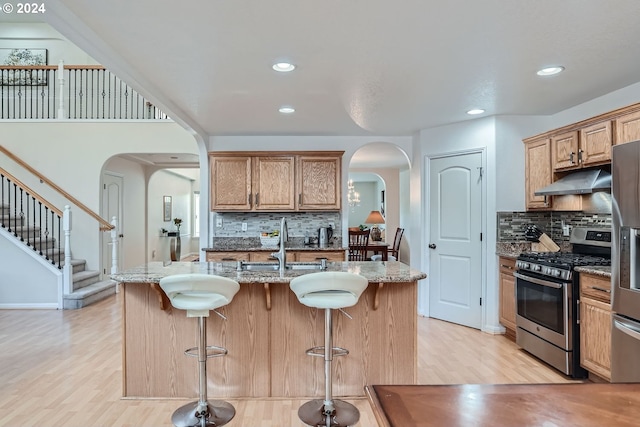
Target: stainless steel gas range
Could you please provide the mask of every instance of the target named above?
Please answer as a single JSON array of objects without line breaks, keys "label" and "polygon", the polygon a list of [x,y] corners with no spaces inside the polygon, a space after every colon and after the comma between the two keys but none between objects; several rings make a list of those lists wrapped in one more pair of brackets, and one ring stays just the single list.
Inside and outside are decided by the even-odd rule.
[{"label": "stainless steel gas range", "polygon": [[520,347],[566,374],[575,378],[586,378],[587,372],[580,367],[578,305],[579,292],[578,275],[573,270],[577,266],[611,265],[611,229],[574,227],[571,237],[572,252],[536,252],[524,253],[519,256],[516,263],[517,271],[513,274],[516,278],[516,300],[517,304],[516,323],[516,342]]}]

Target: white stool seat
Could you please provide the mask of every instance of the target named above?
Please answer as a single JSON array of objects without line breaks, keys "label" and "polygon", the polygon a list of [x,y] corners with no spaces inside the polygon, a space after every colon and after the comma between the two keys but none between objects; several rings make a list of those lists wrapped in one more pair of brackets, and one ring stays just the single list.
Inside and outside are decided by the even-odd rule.
[{"label": "white stool seat", "polygon": [[357,303],[362,293],[366,288],[368,284],[367,279],[354,273],[342,272],[319,272],[302,275],[291,280],[290,285],[291,290],[295,293],[300,303],[309,307],[325,309],[336,309],[350,307]]},{"label": "white stool seat", "polygon": [[[371,256],[371,261],[382,261],[382,255],[378,254],[376,254]],[[394,256],[390,255],[388,255],[388,261],[396,261],[396,259]]]},{"label": "white stool seat", "polygon": [[207,317],[210,310],[214,310],[230,303],[235,295],[240,289],[240,285],[234,280],[220,276],[203,274],[179,274],[166,277],[160,280],[160,286],[167,295],[173,307],[180,309],[187,310],[187,317]]}]

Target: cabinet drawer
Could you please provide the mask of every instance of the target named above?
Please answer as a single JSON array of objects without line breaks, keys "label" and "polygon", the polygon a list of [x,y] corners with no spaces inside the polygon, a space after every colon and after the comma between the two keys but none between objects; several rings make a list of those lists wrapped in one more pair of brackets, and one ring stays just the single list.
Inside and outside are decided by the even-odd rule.
[{"label": "cabinet drawer", "polygon": [[244,261],[249,261],[249,252],[236,252],[230,251],[232,252],[207,252],[206,258],[207,262],[212,262],[235,261],[241,260]]},{"label": "cabinet drawer", "polygon": [[582,273],[580,273],[580,290],[581,296],[584,296],[598,300],[609,304],[611,300],[611,280],[605,277],[601,277]]},{"label": "cabinet drawer", "polygon": [[273,250],[269,251],[265,251],[251,252],[250,255],[250,261],[259,262],[272,261],[276,261],[276,258],[275,258],[270,255],[274,252],[277,252],[277,250]]},{"label": "cabinet drawer", "polygon": [[345,251],[321,251],[313,252],[305,251],[296,252],[296,261],[303,262],[314,262],[318,261],[323,258],[327,259],[329,261],[344,261],[345,257]]},{"label": "cabinet drawer", "polygon": [[515,269],[516,259],[505,257],[499,257],[499,262],[500,272],[502,273],[509,274],[513,275],[512,274]]}]

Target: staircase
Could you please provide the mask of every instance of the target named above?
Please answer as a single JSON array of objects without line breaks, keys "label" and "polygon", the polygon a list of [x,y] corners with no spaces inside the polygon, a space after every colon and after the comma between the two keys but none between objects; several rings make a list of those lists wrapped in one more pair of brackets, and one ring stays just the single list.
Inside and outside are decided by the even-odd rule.
[{"label": "staircase", "polygon": [[[71,258],[72,270],[72,292],[63,296],[63,309],[77,309],[81,308],[115,294],[117,282],[109,279],[105,280],[100,280],[100,271],[86,270],[86,260]],[[17,227],[14,231],[13,218],[9,212],[2,216],[4,205],[0,204],[0,223],[5,230],[11,228],[17,244],[25,244],[33,248],[34,241],[39,245],[41,232],[40,227],[36,226]],[[49,238],[42,248],[42,257],[57,268],[59,259],[60,268],[64,267],[64,249],[59,248],[55,238]],[[34,250],[35,254],[40,252]]]}]

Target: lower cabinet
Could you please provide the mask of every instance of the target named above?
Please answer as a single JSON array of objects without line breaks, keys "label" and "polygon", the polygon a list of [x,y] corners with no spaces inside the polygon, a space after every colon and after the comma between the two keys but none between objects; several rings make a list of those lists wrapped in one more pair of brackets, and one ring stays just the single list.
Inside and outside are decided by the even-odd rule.
[{"label": "lower cabinet", "polygon": [[610,299],[610,280],[606,278],[580,273],[580,365],[604,380],[610,381],[611,375],[610,371],[611,365],[611,327],[612,319]]},{"label": "lower cabinet", "polygon": [[[263,251],[240,252],[242,251],[214,252],[210,251],[206,253],[206,262],[243,261],[263,262],[268,261],[277,261],[271,255],[275,250]],[[337,250],[335,251],[287,251],[287,260],[301,262],[316,262],[323,258],[327,259],[327,261],[334,261],[341,262],[345,260],[345,250]]]},{"label": "lower cabinet", "polygon": [[500,303],[499,318],[500,322],[506,329],[506,335],[515,339],[516,323],[516,310],[515,287],[515,279],[514,275],[516,259],[505,257],[499,257],[499,277]]}]

